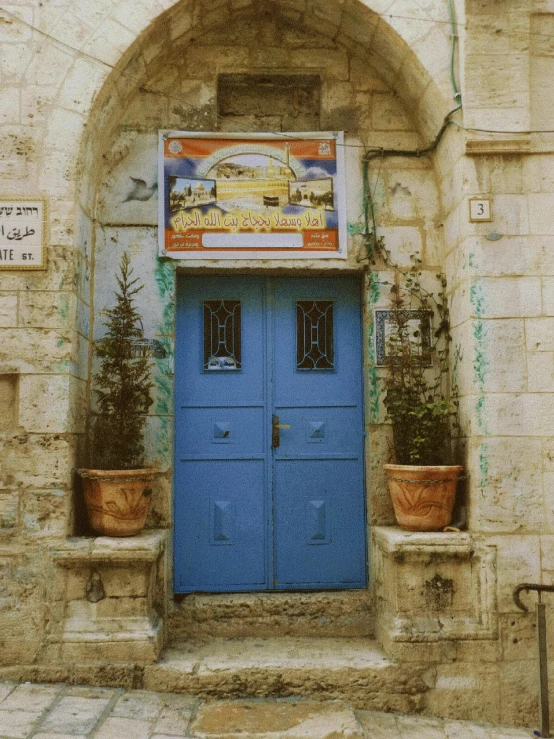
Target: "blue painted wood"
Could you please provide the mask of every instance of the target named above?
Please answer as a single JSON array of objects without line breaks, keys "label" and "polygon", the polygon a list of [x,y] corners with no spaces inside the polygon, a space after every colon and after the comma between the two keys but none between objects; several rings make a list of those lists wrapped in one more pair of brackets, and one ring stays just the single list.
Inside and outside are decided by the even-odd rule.
[{"label": "blue painted wood", "polygon": [[[350,278],[300,279],[214,276],[180,278],[178,287],[175,404],[175,592],[345,588],[364,587],[366,564],[361,367],[361,335],[358,281]],[[217,299],[242,300],[242,371],[203,371],[203,301]],[[296,300],[334,300],[335,370],[324,371],[296,370]],[[280,429],[280,448],[271,449],[271,420],[274,413],[291,429]]]},{"label": "blue painted wood", "polygon": [[[221,277],[201,278],[187,278],[179,281],[177,314],[175,405],[175,480],[174,505],[175,527],[175,588],[176,592],[263,589],[268,587],[267,549],[269,464],[271,456],[266,365],[267,350],[264,307],[264,280],[258,277],[238,282]],[[203,371],[203,301],[214,299],[240,299],[242,303],[242,371]]]},{"label": "blue painted wood", "polygon": [[[274,475],[274,589],[282,589],[363,587],[366,581],[364,481],[363,476],[363,422],[361,361],[360,288],[358,280],[344,278],[276,279],[274,291],[274,408],[282,423],[292,427],[281,432],[281,445],[275,452]],[[334,371],[297,371],[290,359],[296,348],[296,300],[330,300],[334,301]]]}]

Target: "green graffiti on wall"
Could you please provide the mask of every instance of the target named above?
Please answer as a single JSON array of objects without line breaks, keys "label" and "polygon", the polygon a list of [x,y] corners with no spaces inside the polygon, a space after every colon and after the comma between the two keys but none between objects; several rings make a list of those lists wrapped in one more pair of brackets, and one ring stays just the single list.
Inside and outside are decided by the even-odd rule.
[{"label": "green graffiti on wall", "polygon": [[363,235],[365,232],[365,225],[360,222],[347,222],[347,231],[349,235],[354,236]]},{"label": "green graffiti on wall", "polygon": [[[470,292],[470,302],[477,320],[474,321],[473,328],[474,348],[475,352],[473,364],[474,376],[474,380],[477,388],[480,392],[484,392],[485,380],[488,374],[490,367],[486,352],[488,340],[486,323],[482,319],[485,314],[486,308],[486,301],[482,282],[478,278],[472,281]],[[485,396],[481,395],[477,398],[476,405],[476,418],[479,431],[484,434],[488,433],[486,426],[485,401]]]},{"label": "green graffiti on wall", "polygon": [[479,463],[480,477],[479,484],[482,489],[488,484],[489,476],[489,467],[488,444],[484,442],[480,444],[479,453]]},{"label": "green graffiti on wall", "polygon": [[69,312],[69,305],[67,296],[62,296],[58,308],[58,313],[60,318],[63,322],[65,324],[67,320]]},{"label": "green graffiti on wall", "polygon": [[480,391],[484,391],[484,385],[489,369],[489,362],[486,355],[487,333],[487,328],[485,322],[481,320],[476,320],[473,325],[473,330],[475,353],[473,362],[474,378],[476,386]]},{"label": "green graffiti on wall", "polygon": [[380,399],[381,395],[380,380],[377,369],[375,365],[375,330],[372,312],[373,307],[378,301],[380,297],[380,282],[377,274],[372,272],[369,277],[369,299],[368,304],[370,315],[369,346],[368,345],[369,355],[369,417],[370,423],[378,423],[380,420]]},{"label": "green graffiti on wall", "polygon": [[156,445],[158,452],[159,458],[164,460],[165,464],[170,468],[172,464],[171,449],[170,438],[171,440],[171,431],[170,416],[159,416],[159,424],[156,436]]},{"label": "green graffiti on wall", "polygon": [[171,261],[157,258],[155,273],[155,279],[163,306],[162,319],[157,330],[160,335],[165,336],[173,336],[174,310],[175,270],[175,263]]},{"label": "green graffiti on wall", "polygon": [[166,360],[159,360],[157,363],[158,367],[156,368],[164,374],[157,374],[155,380],[157,387],[156,413],[159,415],[167,415],[171,413],[172,380],[168,372],[164,372],[164,370],[168,369],[167,366],[162,368],[159,365],[163,362],[167,365]]},{"label": "green graffiti on wall", "polygon": [[479,431],[486,436],[489,433],[487,429],[486,418],[486,395],[481,395],[477,397],[475,409],[476,415],[476,420]]},{"label": "green graffiti on wall", "polygon": [[159,418],[159,425],[156,437],[156,446],[158,454],[162,457],[169,459],[171,448],[171,430],[170,417],[172,413],[174,334],[174,304],[175,282],[175,263],[169,260],[162,260],[156,256],[156,266],[154,276],[163,307],[161,320],[157,327],[157,335],[159,344],[163,351],[155,358],[156,370],[154,380],[157,386],[155,411]]},{"label": "green graffiti on wall", "polygon": [[478,279],[473,279],[470,290],[470,301],[475,313],[476,317],[480,318],[484,317],[486,304],[482,282]]}]

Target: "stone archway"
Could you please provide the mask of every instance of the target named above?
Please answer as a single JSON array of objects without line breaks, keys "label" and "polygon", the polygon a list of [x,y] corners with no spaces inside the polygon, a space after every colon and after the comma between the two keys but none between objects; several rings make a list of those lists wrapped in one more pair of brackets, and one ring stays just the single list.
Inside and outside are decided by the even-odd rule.
[{"label": "stone archway", "polygon": [[[32,162],[36,186],[50,198],[51,251],[48,277],[69,299],[70,326],[60,338],[46,333],[31,350],[53,356],[52,373],[27,384],[43,398],[62,397],[63,419],[40,418],[31,428],[64,433],[67,444],[55,464],[64,464],[63,523],[55,532],[60,539],[70,532],[74,515],[68,501],[72,488],[71,470],[77,460],[84,463],[82,418],[90,395],[91,346],[96,320],[113,281],[113,257],[125,247],[131,250],[147,287],[142,296],[151,304],[145,329],[169,350],[157,366],[157,409],[150,422],[149,447],[165,473],[159,482],[150,525],[169,529],[171,522],[170,494],[171,364],[173,269],[156,259],[154,189],[155,165],[155,131],[159,128],[217,129],[216,75],[233,72],[316,76],[321,86],[320,127],[347,131],[347,163],[350,186],[348,218],[355,227],[361,216],[360,152],[364,146],[415,148],[429,142],[447,110],[448,88],[438,57],[448,66],[449,41],[442,24],[431,22],[423,3],[409,3],[409,12],[388,18],[378,15],[388,3],[320,0],[231,0],[219,2],[159,0],[145,8],[128,0],[108,4],[60,1],[52,8],[37,7],[33,20],[49,37],[26,31],[31,53],[27,68],[29,131],[42,142]],[[397,162],[382,167],[376,192],[383,224],[389,229],[391,248],[402,257],[413,240],[421,244],[433,266],[442,259],[439,232],[440,207],[433,167],[427,161],[404,167]],[[83,548],[79,567],[106,560],[106,552]],[[378,495],[371,503],[375,522],[387,521],[387,507]],[[143,179],[150,198],[132,198],[130,177]],[[354,234],[350,259],[340,268],[361,272]],[[147,556],[156,562],[161,550],[158,538]],[[133,559],[133,546],[128,546],[121,558]],[[61,547],[57,560],[72,559],[74,552],[65,555]],[[18,146],[26,152],[32,147],[22,140]],[[120,554],[111,552],[113,568]]]},{"label": "stone archway", "polygon": [[[157,70],[161,70],[186,48],[214,30],[257,17],[272,19],[306,33],[316,33],[328,39],[340,40],[344,48],[355,54],[400,96],[404,104],[414,115],[417,128],[427,140],[436,132],[449,108],[451,93],[449,70],[451,41],[445,25],[449,17],[439,18],[429,15],[424,2],[413,4],[404,13],[400,4],[397,13],[380,14],[382,4],[376,1],[342,0],[338,3],[327,0],[273,0],[263,4],[261,15],[256,0],[234,0],[208,5],[190,0],[168,1],[166,11],[156,15],[157,9],[141,14],[131,23],[135,36],[123,52],[124,42],[130,39],[129,31],[116,38],[116,22],[130,22],[121,2],[104,22],[113,30],[107,46],[111,53],[105,61],[116,66],[110,74],[106,68],[100,70],[91,63],[94,73],[89,76],[81,105],[86,109],[86,100],[95,97],[88,119],[89,131],[83,142],[85,168],[83,182],[94,178],[96,155],[101,152],[105,140],[118,124],[123,110],[128,107],[138,90],[156,92],[152,82]],[[63,86],[62,97],[70,94],[75,75],[68,76]],[[314,60],[312,68],[325,65],[324,57]],[[266,69],[278,66],[276,62],[267,60]]]},{"label": "stone archway", "polygon": [[[170,529],[172,522],[172,376],[175,264],[157,259],[156,157],[158,129],[215,130],[223,126],[254,130],[273,124],[242,111],[240,117],[218,108],[218,75],[311,76],[320,82],[320,130],[346,130],[346,163],[348,174],[348,220],[356,227],[362,212],[361,152],[367,147],[414,149],[427,145],[448,111],[447,93],[433,81],[421,60],[389,23],[361,2],[286,2],[258,3],[239,0],[208,8],[202,3],[180,2],[161,14],[140,32],[105,78],[89,115],[81,149],[81,179],[79,183],[79,253],[82,300],[78,303],[82,326],[90,325],[88,341],[101,335],[100,312],[108,303],[121,250],[128,249],[146,286],[140,297],[146,335],[164,346],[164,355],[155,358],[156,401],[146,440],[151,459],[163,472],[154,493],[149,526]],[[441,207],[432,161],[383,161],[372,185],[379,207],[379,224],[387,228],[390,250],[402,263],[415,247],[423,251],[430,276],[442,260]],[[323,600],[316,605],[338,615],[328,628],[340,630],[341,612],[347,607],[351,632],[368,634],[368,595],[353,594],[350,605]],[[377,472],[368,495],[373,524],[392,522],[389,498]],[[387,436],[378,410],[379,397],[370,397],[368,411],[372,429],[372,465],[379,467]],[[359,271],[364,267],[353,235],[348,261],[329,267]],[[436,42],[449,54],[448,39],[441,26]],[[293,130],[303,131],[308,124],[297,114]],[[425,33],[407,36],[413,41],[426,39],[430,31],[427,23]],[[282,263],[280,269],[298,270],[298,265]],[[188,266],[217,269],[218,265],[192,264]],[[369,355],[365,360],[368,373],[374,372]],[[87,370],[89,380],[93,364],[89,355]],[[243,260],[241,269],[258,267]],[[173,629],[179,631],[179,619],[173,618]],[[140,186],[145,197],[137,197],[136,186]],[[374,389],[376,376],[368,384]]]},{"label": "stone archway", "polygon": [[[183,2],[164,13],[141,34],[106,81],[92,111],[84,155],[83,197],[89,199],[82,217],[87,239],[94,244],[96,275],[91,325],[109,296],[116,264],[110,258],[124,245],[134,252],[147,286],[141,297],[150,304],[145,326],[148,335],[166,341],[169,358],[172,352],[173,265],[156,260],[156,135],[157,129],[216,130],[223,125],[253,130],[269,125],[255,113],[222,119],[217,100],[219,73],[303,76],[308,73],[321,82],[321,130],[347,130],[347,164],[350,182],[348,217],[355,224],[361,212],[360,154],[365,146],[410,149],[424,146],[426,137],[447,110],[445,98],[406,43],[384,20],[361,3],[315,3],[311,5],[278,3],[265,4],[260,14],[255,3],[232,3],[208,14]],[[441,261],[440,208],[432,162],[382,163],[377,184],[382,226],[387,226],[392,252],[402,261],[414,249],[425,250],[432,272]],[[163,358],[158,361],[157,429],[151,429],[150,447],[168,476],[155,497],[153,522],[170,526],[171,412],[171,362]],[[391,518],[387,497],[382,490],[374,502],[377,523]],[[135,199],[133,181],[142,181],[151,198]],[[353,250],[348,268],[361,268]],[[292,125],[300,131],[305,123],[297,116]],[[434,101],[431,114],[425,107],[430,96]]]}]

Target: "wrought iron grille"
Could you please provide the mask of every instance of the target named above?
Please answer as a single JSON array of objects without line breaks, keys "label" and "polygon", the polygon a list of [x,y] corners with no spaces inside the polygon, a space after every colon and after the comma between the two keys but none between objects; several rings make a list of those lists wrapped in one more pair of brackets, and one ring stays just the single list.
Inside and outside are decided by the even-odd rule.
[{"label": "wrought iron grille", "polygon": [[209,371],[229,371],[241,369],[241,303],[237,300],[210,300],[203,303],[204,317],[204,358],[203,369]]},{"label": "wrought iron grille", "polygon": [[334,370],[334,338],[333,315],[333,301],[325,300],[311,300],[307,301],[297,301],[297,370]]}]

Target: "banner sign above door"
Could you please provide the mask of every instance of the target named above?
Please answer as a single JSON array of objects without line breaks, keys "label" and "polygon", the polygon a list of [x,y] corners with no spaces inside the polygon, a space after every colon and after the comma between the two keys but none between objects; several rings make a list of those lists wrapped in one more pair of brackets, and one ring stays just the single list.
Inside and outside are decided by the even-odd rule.
[{"label": "banner sign above door", "polygon": [[255,134],[221,134],[171,131],[160,132],[159,147],[159,246],[161,255],[177,259],[281,259],[346,257],[345,201],[343,133]]}]

